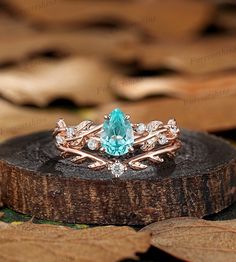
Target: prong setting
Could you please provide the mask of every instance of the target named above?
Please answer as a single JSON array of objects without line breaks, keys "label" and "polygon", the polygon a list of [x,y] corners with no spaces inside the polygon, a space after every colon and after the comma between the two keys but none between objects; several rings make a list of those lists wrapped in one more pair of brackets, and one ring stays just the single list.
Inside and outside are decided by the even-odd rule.
[{"label": "prong setting", "polygon": [[133,153],[134,151],[134,147],[130,147],[129,149],[129,153]]},{"label": "prong setting", "polygon": [[99,151],[102,153],[106,153],[104,152],[106,151],[104,147],[101,147]]}]

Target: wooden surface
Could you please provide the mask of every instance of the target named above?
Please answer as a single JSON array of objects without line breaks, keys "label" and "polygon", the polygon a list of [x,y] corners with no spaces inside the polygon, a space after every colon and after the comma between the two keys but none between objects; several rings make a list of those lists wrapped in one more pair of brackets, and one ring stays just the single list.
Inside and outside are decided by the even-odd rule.
[{"label": "wooden surface", "polygon": [[220,139],[206,134],[183,130],[181,137],[183,146],[174,160],[167,159],[164,163],[155,167],[151,166],[143,171],[128,171],[119,179],[112,177],[109,171],[94,171],[86,169],[86,163],[79,165],[72,164],[68,159],[61,159],[53,143],[51,133],[43,132],[16,138],[5,143],[0,146],[0,197],[3,204],[17,211],[39,218],[69,222],[96,224],[118,224],[141,225],[176,216],[195,216],[200,217],[218,212],[233,203],[236,199],[236,150],[227,143]]}]

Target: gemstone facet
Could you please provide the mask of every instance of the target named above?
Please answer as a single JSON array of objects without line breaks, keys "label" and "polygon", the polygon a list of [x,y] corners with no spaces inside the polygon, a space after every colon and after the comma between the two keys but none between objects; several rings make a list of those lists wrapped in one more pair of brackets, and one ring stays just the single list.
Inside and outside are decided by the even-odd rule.
[{"label": "gemstone facet", "polygon": [[128,153],[130,147],[132,147],[134,140],[133,130],[130,122],[126,117],[124,113],[119,109],[117,109],[119,108],[115,109],[110,113],[108,118],[104,121],[102,134],[101,135],[101,144],[107,154],[114,156],[120,156],[125,154]]}]

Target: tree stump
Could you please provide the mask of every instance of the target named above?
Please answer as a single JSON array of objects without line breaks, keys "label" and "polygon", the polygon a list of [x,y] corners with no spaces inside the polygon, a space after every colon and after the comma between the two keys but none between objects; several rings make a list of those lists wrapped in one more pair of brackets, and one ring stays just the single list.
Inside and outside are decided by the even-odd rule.
[{"label": "tree stump", "polygon": [[143,225],[160,220],[180,216],[193,216],[200,217],[218,212],[233,203],[236,199],[236,150],[226,142],[221,139],[203,133],[193,132],[182,130],[180,138],[183,144],[174,159],[166,158],[164,163],[156,165],[150,165],[147,169],[140,171],[128,170],[121,178],[114,178],[108,170],[96,171],[87,168],[87,162],[80,165],[71,163],[69,159],[62,159],[54,144],[51,132],[41,132],[15,138],[0,145],[0,199],[4,205],[19,212],[40,218],[71,223]]}]

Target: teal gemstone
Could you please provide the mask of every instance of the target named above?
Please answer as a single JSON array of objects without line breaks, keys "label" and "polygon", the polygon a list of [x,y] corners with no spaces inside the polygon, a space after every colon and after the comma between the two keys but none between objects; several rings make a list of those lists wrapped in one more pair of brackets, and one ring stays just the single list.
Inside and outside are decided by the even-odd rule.
[{"label": "teal gemstone", "polygon": [[101,144],[107,154],[114,156],[120,156],[125,154],[128,153],[129,148],[133,146],[134,140],[133,130],[130,122],[128,119],[127,120],[125,115],[121,110],[117,108],[112,111],[109,115],[108,119],[104,121],[102,134],[101,135]]}]

